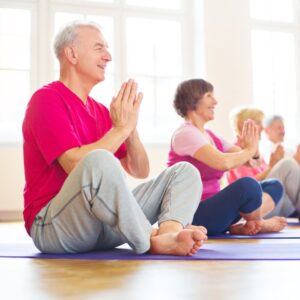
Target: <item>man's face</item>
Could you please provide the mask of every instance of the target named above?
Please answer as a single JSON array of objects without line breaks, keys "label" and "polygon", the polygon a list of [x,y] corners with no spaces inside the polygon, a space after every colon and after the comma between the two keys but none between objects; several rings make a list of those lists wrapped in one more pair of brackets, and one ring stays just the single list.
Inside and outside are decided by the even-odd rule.
[{"label": "man's face", "polygon": [[267,136],[269,139],[270,140],[275,143],[281,143],[284,141],[285,131],[284,125],[283,121],[279,120],[276,120],[272,122],[270,126],[265,128],[265,132]]},{"label": "man's face", "polygon": [[108,50],[108,46],[106,41],[102,33],[93,28],[87,27],[83,27],[78,29],[78,39],[74,45],[74,51],[77,55],[77,62],[75,66],[78,74],[82,79],[95,84],[105,79],[105,71],[107,63],[111,61],[111,55]]}]

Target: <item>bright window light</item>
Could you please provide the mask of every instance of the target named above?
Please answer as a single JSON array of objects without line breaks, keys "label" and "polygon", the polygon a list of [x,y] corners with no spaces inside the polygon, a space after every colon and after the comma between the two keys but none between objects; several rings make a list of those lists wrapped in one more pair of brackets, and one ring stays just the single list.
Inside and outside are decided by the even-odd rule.
[{"label": "bright window light", "polygon": [[[138,81],[141,90],[144,94],[144,99],[141,108],[139,128],[145,141],[156,140],[160,139],[160,142],[169,142],[169,138],[176,127],[179,119],[176,115],[172,103],[176,87],[181,80],[182,68],[182,61],[181,24],[177,21],[163,21],[141,18],[129,18],[127,21],[127,43],[128,47],[127,56],[127,68],[130,75]],[[147,31],[147,35],[143,34]]]},{"label": "bright window light", "polygon": [[0,8],[0,96],[0,142],[13,142],[21,140],[21,124],[25,111],[26,105],[30,96],[30,80],[31,72],[30,68],[31,56],[30,44],[31,30],[31,14],[29,10]]},{"label": "bright window light", "polygon": [[266,112],[270,114],[280,114],[285,118],[287,139],[294,142],[297,138],[297,121],[298,117],[297,108],[296,72],[295,51],[295,38],[292,33],[274,32],[259,30],[252,30],[252,37],[253,69],[254,99],[254,103]]},{"label": "bright window light", "polygon": [[272,21],[285,22],[294,22],[294,0],[250,0],[251,16],[252,18],[256,19]]},{"label": "bright window light", "polygon": [[177,9],[177,10],[181,8],[181,0],[126,0],[126,2],[128,5],[141,6],[157,8],[172,9]]}]

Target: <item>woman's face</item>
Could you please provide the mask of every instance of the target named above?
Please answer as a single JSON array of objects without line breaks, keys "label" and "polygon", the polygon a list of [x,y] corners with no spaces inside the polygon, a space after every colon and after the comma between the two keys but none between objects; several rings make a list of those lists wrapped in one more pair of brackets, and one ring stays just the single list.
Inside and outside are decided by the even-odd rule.
[{"label": "woman's face", "polygon": [[196,114],[202,119],[206,122],[207,122],[214,119],[214,114],[215,106],[216,106],[218,102],[217,101],[214,97],[214,93],[212,92],[208,92],[203,95],[203,96],[199,101],[196,109],[195,110]]}]

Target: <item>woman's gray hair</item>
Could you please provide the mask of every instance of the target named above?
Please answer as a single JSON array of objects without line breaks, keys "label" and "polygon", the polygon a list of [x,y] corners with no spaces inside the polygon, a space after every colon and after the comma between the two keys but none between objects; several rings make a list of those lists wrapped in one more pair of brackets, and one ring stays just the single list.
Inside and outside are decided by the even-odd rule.
[{"label": "woman's gray hair", "polygon": [[64,48],[69,45],[70,45],[77,41],[78,35],[77,29],[84,27],[89,27],[98,30],[100,33],[102,29],[97,23],[88,21],[73,21],[73,22],[65,24],[60,30],[56,36],[54,42],[54,51],[56,56],[59,61],[60,59]]}]

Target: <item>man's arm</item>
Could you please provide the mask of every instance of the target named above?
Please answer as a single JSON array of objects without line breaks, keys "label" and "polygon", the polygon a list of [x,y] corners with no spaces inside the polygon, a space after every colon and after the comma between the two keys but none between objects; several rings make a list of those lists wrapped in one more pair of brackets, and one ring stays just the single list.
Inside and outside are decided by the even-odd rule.
[{"label": "man's arm", "polygon": [[104,149],[114,153],[126,139],[128,135],[127,131],[124,128],[123,130],[118,128],[113,128],[105,134],[101,139],[93,143],[70,149],[63,153],[58,159],[59,163],[68,175],[72,170],[83,157],[87,154],[93,150],[100,149]]},{"label": "man's arm", "polygon": [[137,94],[137,84],[132,80],[130,80],[123,84],[117,96],[112,101],[110,108],[110,114],[113,124],[113,128],[109,131],[99,140],[90,144],[70,149],[63,153],[58,159],[58,161],[68,175],[81,159],[88,153],[93,150],[100,149],[104,149],[114,153],[125,141],[129,148],[126,162],[122,163],[123,166],[131,175],[139,177],[145,177],[149,174],[149,169],[147,156],[136,132],[136,128],[139,110],[143,95],[141,93]]},{"label": "man's arm", "polygon": [[144,147],[139,138],[137,130],[135,128],[126,141],[127,152],[127,156],[121,160],[122,165],[127,172],[134,177],[139,178],[146,178],[149,174],[149,162],[147,154]]}]

